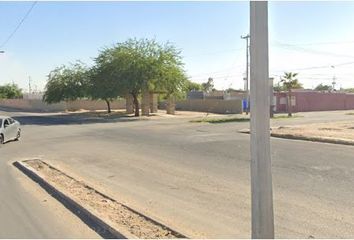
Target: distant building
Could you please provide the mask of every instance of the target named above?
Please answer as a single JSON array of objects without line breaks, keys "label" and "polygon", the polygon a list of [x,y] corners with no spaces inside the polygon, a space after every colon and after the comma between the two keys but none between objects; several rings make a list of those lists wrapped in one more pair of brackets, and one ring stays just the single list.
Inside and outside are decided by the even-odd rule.
[{"label": "distant building", "polygon": [[246,97],[247,95],[245,91],[234,90],[228,91],[224,91],[216,90],[208,93],[203,91],[191,91],[188,93],[187,94],[187,99],[210,99],[229,100],[242,99]]}]

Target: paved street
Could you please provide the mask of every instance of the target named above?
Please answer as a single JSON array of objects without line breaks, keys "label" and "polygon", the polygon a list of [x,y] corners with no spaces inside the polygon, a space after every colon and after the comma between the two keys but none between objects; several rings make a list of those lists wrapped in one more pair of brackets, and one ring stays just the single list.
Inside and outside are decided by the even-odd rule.
[{"label": "paved street", "polygon": [[[250,176],[249,135],[238,133],[237,130],[250,127],[248,122],[218,124],[192,123],[187,119],[179,118],[156,118],[149,120],[137,120],[133,118],[110,119],[106,121],[102,119],[77,115],[72,116],[49,114],[0,111],[0,115],[6,114],[12,116],[23,124],[23,136],[20,141],[7,143],[0,150],[0,237],[33,238],[98,237],[90,229],[11,165],[12,161],[40,157],[45,160],[113,196],[118,200],[192,237],[225,238],[241,238],[250,237]],[[272,147],[276,237],[281,238],[350,238],[354,238],[354,193],[353,189],[354,177],[354,147],[348,146],[280,139],[272,138]],[[354,119],[354,117],[339,111],[328,113],[299,113],[305,117],[294,119],[281,119],[273,121],[273,125],[295,124]]]}]

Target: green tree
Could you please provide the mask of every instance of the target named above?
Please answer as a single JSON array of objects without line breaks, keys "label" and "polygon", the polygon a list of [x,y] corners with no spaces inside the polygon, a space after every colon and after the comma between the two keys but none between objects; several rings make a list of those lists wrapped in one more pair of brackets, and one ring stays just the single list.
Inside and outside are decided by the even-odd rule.
[{"label": "green tree", "polygon": [[350,93],[354,93],[354,88],[348,88],[344,89],[344,92]]},{"label": "green tree", "polygon": [[114,86],[120,96],[124,96],[127,94],[132,94],[135,110],[135,116],[139,116],[139,96],[143,90],[164,92],[169,95],[176,94],[181,91],[185,81],[183,66],[179,52],[171,43],[160,44],[154,40],[144,39],[128,39],[127,41],[117,44],[110,48],[107,48],[100,53],[102,64],[109,74],[108,81],[115,81]]},{"label": "green tree", "polygon": [[185,85],[185,92],[196,91],[201,91],[202,89],[202,88],[201,84],[193,82],[189,80],[186,80]]},{"label": "green tree", "polygon": [[283,83],[283,87],[287,92],[288,90],[288,116],[291,117],[292,115],[292,108],[291,99],[292,89],[298,89],[302,88],[302,84],[296,78],[298,74],[299,73],[285,72],[283,77],[281,79],[282,85]]},{"label": "green tree", "polygon": [[70,101],[89,96],[88,95],[89,83],[89,72],[87,67],[79,61],[69,66],[64,66],[58,67],[53,70],[49,73],[44,95],[43,100],[48,103],[56,103],[62,101]]},{"label": "green tree", "polygon": [[5,84],[7,85],[0,86],[0,99],[2,98],[6,99],[10,99],[21,98],[23,97],[22,90],[17,86],[19,85],[13,84]]},{"label": "green tree", "polygon": [[117,73],[114,65],[109,64],[112,59],[111,53],[109,49],[105,49],[107,50],[102,51],[99,55],[95,60],[95,66],[92,67],[89,72],[89,80],[90,78],[88,92],[89,96],[93,99],[101,99],[105,101],[107,105],[107,112],[111,114],[111,102],[116,99],[120,96],[122,96],[123,92],[122,88],[119,84],[119,80],[120,78]]},{"label": "green tree", "polygon": [[285,91],[284,87],[283,86],[282,84],[281,86],[279,81],[278,83],[273,86],[273,90],[277,92]]},{"label": "green tree", "polygon": [[206,92],[210,92],[214,90],[214,82],[212,77],[209,77],[207,81],[208,82],[202,83],[202,90]]},{"label": "green tree", "polygon": [[157,89],[165,93],[166,98],[168,99],[171,97],[179,98],[180,99],[185,97],[185,90],[187,86],[188,82],[186,75],[184,71],[180,66],[176,65],[171,65],[173,66],[164,66],[162,67],[163,69],[161,77],[159,83],[158,81]]},{"label": "green tree", "polygon": [[325,85],[321,83],[322,84],[317,85],[314,89],[314,90],[319,91],[331,91],[333,89],[331,85]]}]

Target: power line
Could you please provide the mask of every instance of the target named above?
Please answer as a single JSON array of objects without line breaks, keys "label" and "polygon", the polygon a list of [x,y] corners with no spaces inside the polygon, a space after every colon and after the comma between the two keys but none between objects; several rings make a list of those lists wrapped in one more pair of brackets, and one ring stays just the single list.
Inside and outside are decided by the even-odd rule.
[{"label": "power line", "polygon": [[200,78],[209,75],[217,75],[221,74],[228,73],[233,70],[238,68],[242,65],[236,65],[238,58],[234,63],[236,64],[232,64],[229,68],[221,69],[217,71],[211,72],[206,72],[195,74],[189,75],[190,78]]},{"label": "power line", "polygon": [[[330,68],[331,66],[338,67],[348,65],[354,64],[354,61],[350,61],[352,62],[346,62],[337,64],[329,65],[313,66],[314,67],[301,68],[289,70],[286,70],[285,72],[288,71],[288,72],[295,71],[299,71],[312,70],[317,69]],[[284,72],[284,71],[273,71],[276,72]]]},{"label": "power line", "polygon": [[[238,76],[242,77],[242,74],[229,74],[225,75],[217,76],[212,76],[213,79],[224,79],[225,81],[225,78],[236,77],[240,77]],[[207,78],[191,78],[189,79],[196,80],[203,80]]]},{"label": "power line", "polygon": [[290,50],[300,51],[314,54],[331,56],[333,57],[350,58],[354,58],[354,56],[350,55],[340,54],[328,52],[320,51],[312,49],[305,48],[289,44],[283,43],[276,41],[275,40],[275,45],[279,47],[284,48]]},{"label": "power line", "polygon": [[[289,44],[286,45],[290,46],[306,46],[323,45],[327,45],[344,44],[354,44],[354,41],[339,41],[341,42],[337,41],[339,42],[321,42],[309,43],[305,43]],[[278,43],[280,42],[276,41],[274,42]]]},{"label": "power line", "polygon": [[182,56],[186,58],[193,57],[208,55],[219,55],[225,53],[229,54],[233,54],[235,52],[242,50],[242,48],[237,48],[239,49],[227,49],[219,51],[207,52],[197,54],[187,55]]},{"label": "power line", "polygon": [[26,19],[29,15],[34,7],[37,3],[37,1],[33,2],[31,6],[24,16],[13,31],[8,37],[0,46],[0,48],[3,48],[10,40],[21,26]]}]

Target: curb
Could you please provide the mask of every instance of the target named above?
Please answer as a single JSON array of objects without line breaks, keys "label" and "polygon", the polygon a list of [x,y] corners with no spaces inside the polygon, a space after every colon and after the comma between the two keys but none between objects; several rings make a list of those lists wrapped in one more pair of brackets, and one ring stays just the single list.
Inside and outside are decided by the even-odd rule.
[{"label": "curb", "polygon": [[22,163],[17,161],[12,164],[34,181],[36,182],[47,191],[50,195],[56,199],[61,203],[69,210],[77,216],[93,230],[97,233],[102,237],[106,239],[123,239],[132,238],[137,239],[135,235],[125,233],[124,235],[96,216],[89,211],[85,208],[63,193],[55,188],[51,185],[45,180],[29,168]]},{"label": "curb", "polygon": [[291,134],[287,134],[271,133],[272,138],[273,137],[289,139],[300,140],[316,142],[329,143],[334,144],[347,145],[354,146],[354,141],[350,141],[341,139],[330,138],[322,137],[310,137],[295,135]]},{"label": "curb", "polygon": [[[295,140],[299,140],[315,142],[328,143],[332,144],[336,144],[345,145],[354,146],[354,141],[347,140],[341,139],[332,138],[324,137],[310,137],[298,135],[288,134],[270,133],[270,136],[278,138],[288,139]],[[250,134],[250,130],[246,129],[243,129],[238,131],[240,133]]]}]

